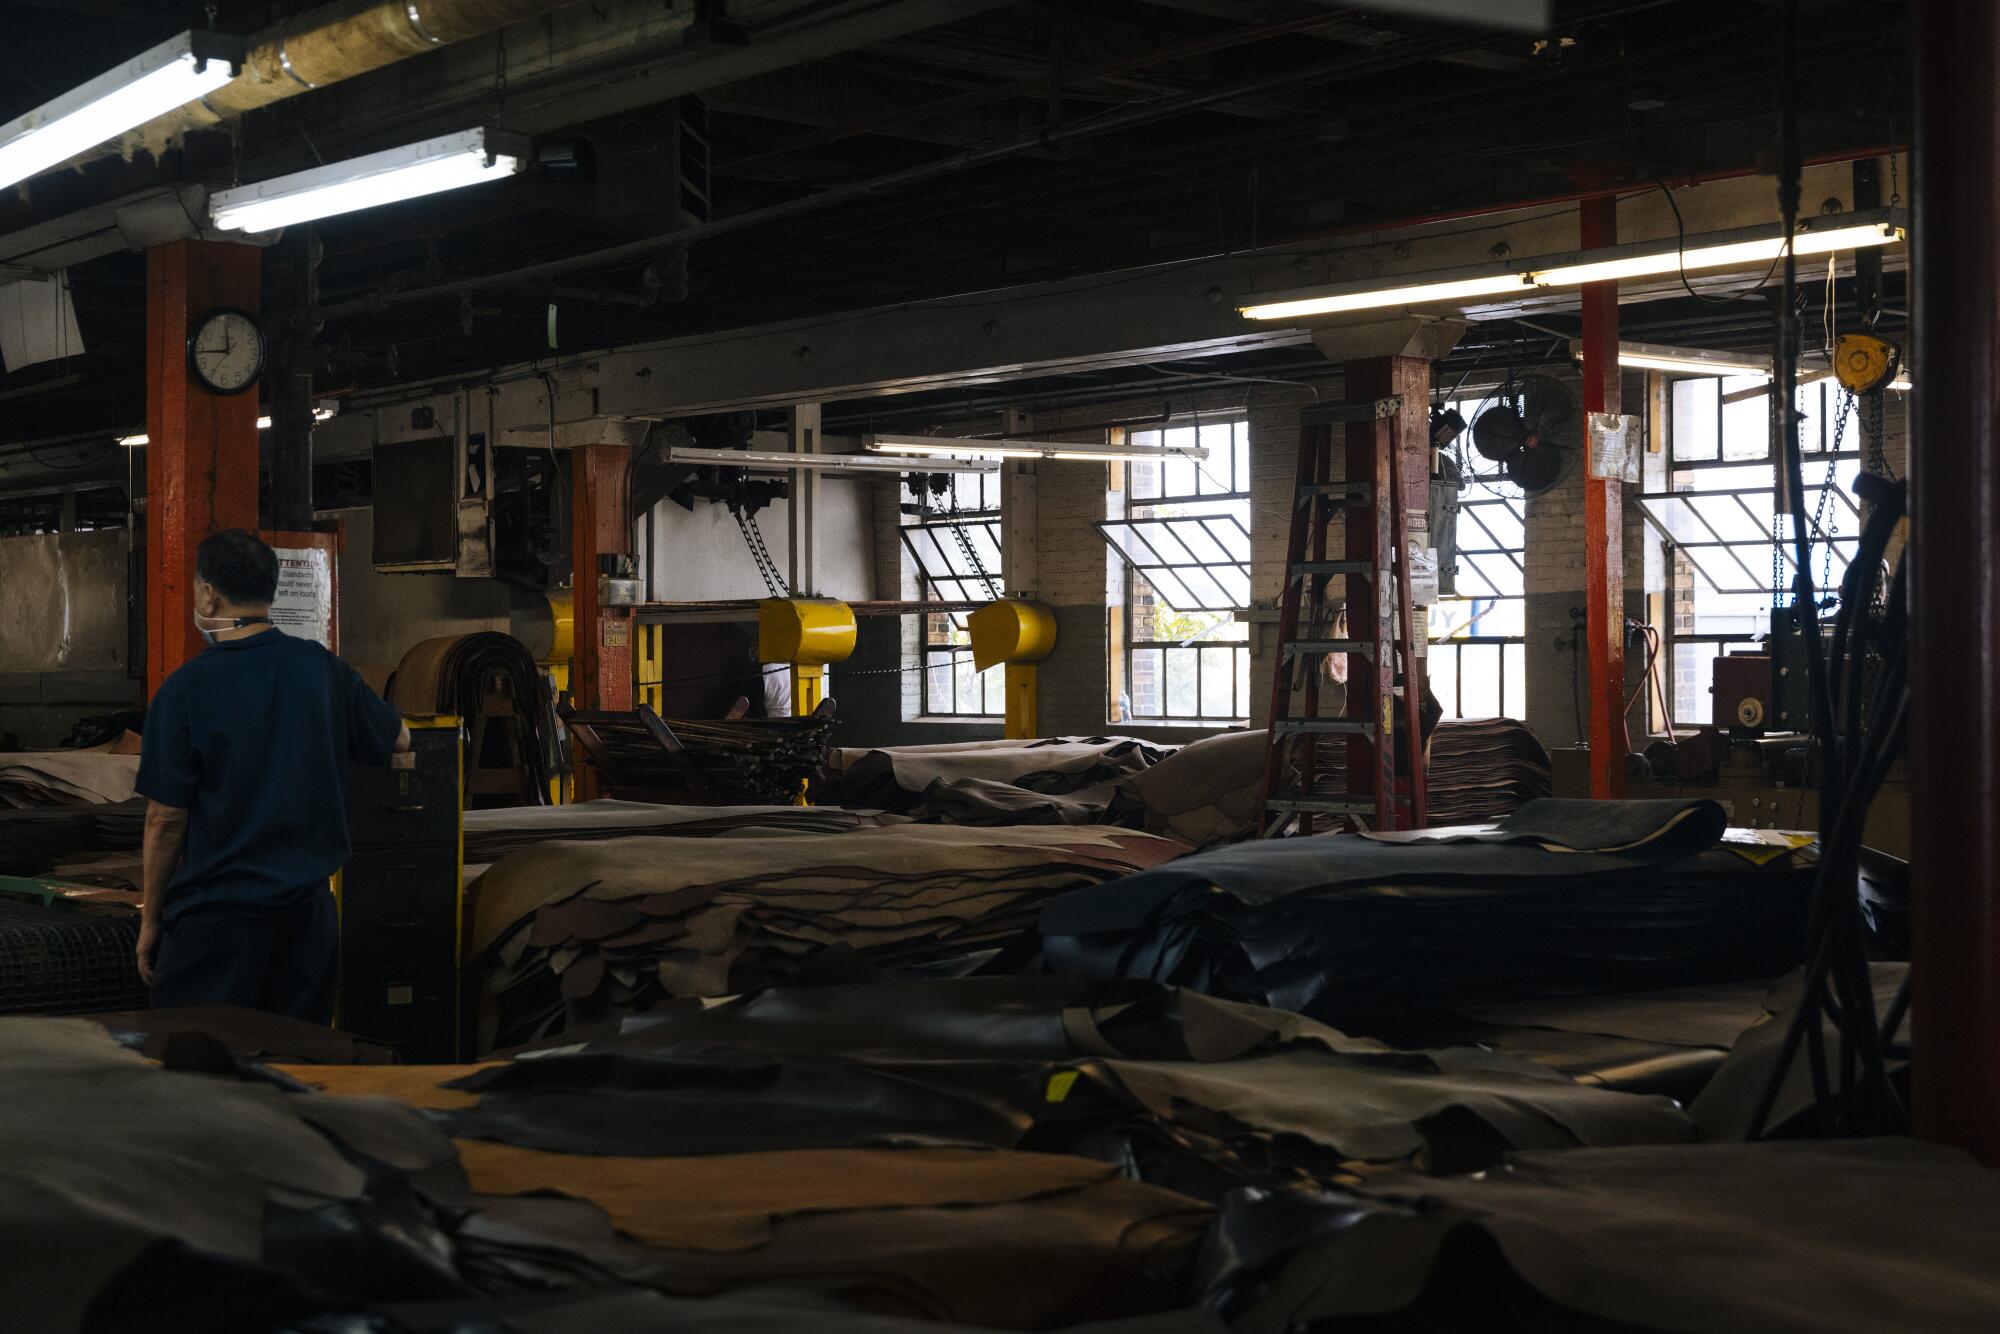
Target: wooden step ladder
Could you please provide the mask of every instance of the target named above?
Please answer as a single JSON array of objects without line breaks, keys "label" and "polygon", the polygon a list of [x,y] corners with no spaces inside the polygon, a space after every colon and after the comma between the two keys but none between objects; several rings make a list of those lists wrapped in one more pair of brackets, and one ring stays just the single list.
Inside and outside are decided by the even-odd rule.
[{"label": "wooden step ladder", "polygon": [[[1261,829],[1262,837],[1317,833],[1322,819],[1380,830],[1421,828],[1426,821],[1420,714],[1423,674],[1415,620],[1406,540],[1402,450],[1398,425],[1405,398],[1392,395],[1370,401],[1306,409],[1303,415],[1293,511],[1281,600]],[[1344,717],[1320,717],[1320,689],[1328,656],[1346,654],[1349,666]],[[1319,741],[1327,737],[1345,738],[1347,756],[1338,781],[1320,768]],[[1365,423],[1366,431],[1347,433],[1346,476],[1334,479],[1333,457],[1341,426]],[[1329,523],[1335,512],[1344,512],[1344,555],[1329,558]],[[1335,577],[1343,582],[1344,606],[1337,606],[1327,590]],[[1403,655],[1405,686],[1397,686],[1399,648]]]}]

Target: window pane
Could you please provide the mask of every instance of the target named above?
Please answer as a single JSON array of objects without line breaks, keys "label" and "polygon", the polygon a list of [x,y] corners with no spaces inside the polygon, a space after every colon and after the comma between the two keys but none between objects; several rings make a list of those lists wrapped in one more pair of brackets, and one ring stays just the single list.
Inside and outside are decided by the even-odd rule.
[{"label": "window pane", "polygon": [[1201,568],[1178,571],[1192,600],[1176,602],[1169,597],[1169,604],[1179,610],[1216,609],[1236,606],[1238,602],[1218,581],[1214,572]]},{"label": "window pane", "polygon": [[1133,715],[1139,717],[1161,717],[1162,649],[1134,649],[1131,655],[1132,669],[1129,687]]},{"label": "window pane", "polygon": [[[1231,553],[1219,543],[1209,525],[1201,521],[1173,524],[1176,535],[1198,561],[1204,564],[1226,563],[1232,560]],[[1217,523],[1216,528],[1228,526]]]},{"label": "window pane", "polygon": [[969,655],[955,659],[954,666],[955,692],[958,711],[964,713],[977,712],[982,706],[981,674],[976,671],[972,659]]},{"label": "window pane", "polygon": [[1166,694],[1166,711],[1169,716],[1192,717],[1197,715],[1196,674],[1197,650],[1172,649],[1165,650]]},{"label": "window pane", "polygon": [[1149,572],[1147,580],[1151,585],[1157,601],[1177,610],[1188,609],[1198,609],[1204,605],[1200,597],[1182,581],[1181,575],[1197,577],[1204,573],[1198,570],[1176,571],[1164,569],[1156,569]]},{"label": "window pane", "polygon": [[1160,496],[1160,460],[1150,459],[1132,461],[1130,468],[1130,493],[1133,499],[1154,498]]},{"label": "window pane", "polygon": [[1245,488],[1235,472],[1234,441],[1236,432],[1233,424],[1203,425],[1199,431],[1199,443],[1209,451],[1209,458],[1200,465],[1199,491],[1204,495],[1224,494]]},{"label": "window pane", "polygon": [[1770,500],[1768,496],[1698,495],[1689,495],[1687,503],[1707,524],[1704,534],[1711,529],[1714,536],[1705,540],[1713,540],[1717,537],[1727,542],[1754,542],[1760,539],[1768,541],[1770,534]]},{"label": "window pane", "polygon": [[1526,686],[1525,645],[1516,643],[1502,646],[1505,663],[1505,697],[1503,701],[1504,716],[1518,720],[1526,717]]},{"label": "window pane", "polygon": [[1164,563],[1171,565],[1186,565],[1202,563],[1181,539],[1178,530],[1184,525],[1172,525],[1158,521],[1147,521],[1133,524],[1132,528],[1139,539],[1136,550],[1149,549],[1156,554],[1151,558],[1139,557],[1140,564]]},{"label": "window pane", "polygon": [[[1722,408],[1721,457],[1726,460],[1745,460],[1762,459],[1769,456],[1771,400],[1769,393],[1751,395],[1736,402],[1724,402]],[[1758,376],[1725,376],[1720,381],[1721,395],[1726,400],[1730,394],[1767,386],[1769,382]]]},{"label": "window pane", "polygon": [[1711,461],[1717,457],[1717,409],[1719,392],[1717,379],[1709,377],[1674,380],[1671,391],[1672,429],[1672,455],[1678,461]]},{"label": "window pane", "polygon": [[1443,644],[1433,646],[1427,661],[1430,687],[1442,705],[1444,718],[1457,718],[1461,716],[1458,703],[1458,665],[1461,646]]},{"label": "window pane", "polygon": [[1248,607],[1250,602],[1250,578],[1247,570],[1234,566],[1216,566],[1206,572],[1220,589],[1220,602],[1215,605],[1231,608]]},{"label": "window pane", "polygon": [[954,699],[950,658],[941,654],[929,654],[926,658],[926,710],[932,713],[945,714],[952,711]]},{"label": "window pane", "polygon": [[1464,712],[1462,716],[1470,718],[1487,718],[1500,714],[1500,688],[1499,678],[1501,645],[1467,645],[1462,648],[1460,688]]},{"label": "window pane", "polygon": [[1212,718],[1228,718],[1234,716],[1234,691],[1233,668],[1237,650],[1227,647],[1201,648],[1200,712],[1202,716]]},{"label": "window pane", "polygon": [[1248,492],[1250,488],[1249,443],[1248,422],[1236,422],[1233,428],[1233,474],[1238,491]]},{"label": "window pane", "polygon": [[[1196,462],[1183,454],[1161,460],[1164,466],[1162,494],[1169,496],[1189,496],[1197,494],[1198,487]],[[1196,432],[1191,426],[1166,430],[1163,443],[1168,449],[1185,450],[1197,446]]]},{"label": "window pane", "polygon": [[1250,537],[1246,528],[1235,514],[1223,517],[1207,519],[1200,524],[1201,529],[1221,547],[1229,560],[1246,565],[1251,561]]},{"label": "window pane", "polygon": [[1232,716],[1239,717],[1248,717],[1250,693],[1252,688],[1251,675],[1251,661],[1248,647],[1235,649],[1235,673],[1237,704]]}]

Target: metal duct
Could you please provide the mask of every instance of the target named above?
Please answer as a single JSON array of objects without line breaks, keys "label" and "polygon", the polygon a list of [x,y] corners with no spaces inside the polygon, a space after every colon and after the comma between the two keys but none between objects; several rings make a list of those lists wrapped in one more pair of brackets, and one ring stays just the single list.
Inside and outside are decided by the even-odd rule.
[{"label": "metal duct", "polygon": [[249,38],[242,73],[227,85],[132,132],[134,143],[157,154],[171,141],[255,109],[570,6],[573,0],[343,0],[304,12]]}]

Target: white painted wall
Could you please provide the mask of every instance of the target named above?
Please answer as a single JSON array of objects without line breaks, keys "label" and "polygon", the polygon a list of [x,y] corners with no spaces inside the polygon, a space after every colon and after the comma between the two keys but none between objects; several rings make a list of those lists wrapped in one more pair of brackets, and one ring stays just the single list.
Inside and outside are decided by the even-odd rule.
[{"label": "white painted wall", "polygon": [[[737,525],[722,505],[698,501],[692,513],[671,501],[661,501],[652,514],[653,550],[645,551],[647,524],[638,524],[642,571],[650,566],[652,600],[669,601],[762,598],[769,595]],[[875,599],[875,562],[872,478],[828,475],[821,484],[818,516],[819,588],[803,591],[849,600]],[[756,522],[765,544],[784,574],[789,556],[788,502],[780,499],[757,513]],[[758,450],[784,449],[784,438],[777,433],[759,432],[751,445]],[[829,439],[830,452],[846,452],[854,442]]]}]

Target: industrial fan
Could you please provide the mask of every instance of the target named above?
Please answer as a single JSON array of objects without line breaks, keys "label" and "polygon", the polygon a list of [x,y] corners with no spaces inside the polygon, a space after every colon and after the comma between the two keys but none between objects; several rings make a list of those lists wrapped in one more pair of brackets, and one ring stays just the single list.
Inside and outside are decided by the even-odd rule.
[{"label": "industrial fan", "polygon": [[1529,496],[1549,490],[1567,474],[1582,441],[1582,415],[1574,395],[1564,383],[1544,375],[1527,375],[1511,381],[1495,391],[1473,422],[1472,432],[1474,447],[1484,457],[1501,465],[1505,477]]}]

